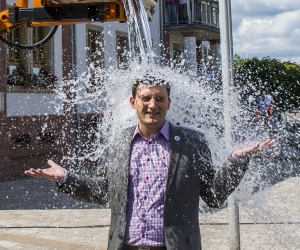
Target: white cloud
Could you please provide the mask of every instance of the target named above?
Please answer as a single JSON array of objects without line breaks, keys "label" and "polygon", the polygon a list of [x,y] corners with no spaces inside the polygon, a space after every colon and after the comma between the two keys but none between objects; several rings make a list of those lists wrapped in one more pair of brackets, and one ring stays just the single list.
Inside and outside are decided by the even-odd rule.
[{"label": "white cloud", "polygon": [[[234,2],[232,7],[233,19],[233,24],[234,52],[244,57],[248,56],[250,57],[254,56],[261,57],[268,56],[278,58],[282,60],[288,60],[300,63],[300,45],[299,41],[300,35],[300,1],[292,6],[292,1],[287,0],[283,2],[284,1],[255,0],[251,1],[247,0],[244,1],[238,0]],[[235,13],[238,7],[243,7],[236,15]],[[262,6],[269,6],[270,8],[263,9]],[[256,7],[257,11],[253,11],[254,7]]]},{"label": "white cloud", "polygon": [[299,38],[300,36],[300,29],[299,28],[295,28],[297,29],[294,29],[291,35],[292,37],[296,37]]},{"label": "white cloud", "polygon": [[230,2],[232,2],[232,10],[238,14],[241,15],[248,15],[255,16],[262,15],[266,16],[270,15],[274,15],[274,13],[278,13],[288,11],[292,11],[300,8],[300,1],[290,0],[235,0]]},{"label": "white cloud", "polygon": [[243,18],[237,31],[237,35],[242,36],[249,34],[254,35],[265,36],[278,36],[282,37],[291,34],[292,31],[298,29],[300,21],[299,22],[300,9],[292,12],[286,12],[272,17],[262,18]]}]

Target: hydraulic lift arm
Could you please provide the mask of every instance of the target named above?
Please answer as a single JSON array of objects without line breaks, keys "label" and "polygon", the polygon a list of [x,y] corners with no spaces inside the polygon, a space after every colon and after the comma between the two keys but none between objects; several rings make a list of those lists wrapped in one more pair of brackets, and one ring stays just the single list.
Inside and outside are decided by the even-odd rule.
[{"label": "hydraulic lift arm", "polygon": [[[33,8],[28,8],[28,0],[18,0],[17,4],[12,5],[8,10],[0,11],[0,40],[11,46],[17,46],[21,48],[33,49],[42,45],[52,38],[58,25],[75,24],[98,22],[114,22],[112,21],[126,22],[127,20],[122,0],[33,0]],[[40,43],[38,43],[34,46],[30,45],[30,46],[17,45],[9,41],[5,38],[2,35],[14,29],[23,26],[29,27],[44,26],[55,26],[45,39]],[[157,4],[154,0],[145,0],[145,6],[149,21],[152,17],[149,10]]]}]

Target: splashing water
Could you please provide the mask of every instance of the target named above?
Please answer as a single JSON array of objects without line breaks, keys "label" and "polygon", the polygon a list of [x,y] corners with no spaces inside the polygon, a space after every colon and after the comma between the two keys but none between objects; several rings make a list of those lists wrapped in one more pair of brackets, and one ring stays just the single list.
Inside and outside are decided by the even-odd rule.
[{"label": "splashing water", "polygon": [[124,1],[125,10],[128,21],[127,20],[129,35],[129,48],[132,61],[133,60],[138,58],[144,63],[148,61],[152,64],[153,60],[152,43],[150,30],[147,15],[144,6],[143,0],[134,0],[132,1]]},{"label": "splashing water", "polygon": [[[224,126],[222,89],[220,85],[220,79],[210,79],[205,74],[198,76],[191,76],[184,72],[167,67],[155,65],[153,61],[153,54],[151,50],[151,40],[149,27],[142,1],[127,1],[126,7],[130,40],[132,61],[129,69],[125,70],[111,67],[107,69],[95,68],[92,76],[89,71],[79,76],[77,80],[62,82],[57,92],[56,106],[59,111],[63,108],[57,103],[67,103],[67,112],[76,107],[83,107],[86,113],[102,113],[102,121],[98,123],[96,128],[90,131],[94,136],[92,142],[81,142],[82,144],[88,143],[88,150],[82,151],[77,154],[73,151],[66,155],[64,160],[69,162],[73,169],[84,174],[90,174],[97,173],[101,168],[98,161],[104,149],[111,146],[115,136],[127,127],[136,125],[137,119],[135,112],[129,105],[129,98],[131,94],[131,88],[136,78],[141,78],[146,74],[150,74],[155,77],[167,80],[171,86],[171,107],[167,115],[167,119],[174,124],[178,124],[203,132],[209,142],[214,162],[216,167],[221,165],[231,152],[226,152],[223,134]],[[294,226],[278,227],[270,222],[289,222],[294,220],[293,214],[289,213],[289,208],[283,197],[277,197],[277,202],[281,204],[281,209],[285,211],[284,216],[270,208],[268,196],[275,186],[285,179],[298,176],[297,167],[298,161],[299,151],[294,152],[285,145],[286,130],[283,125],[277,127],[277,134],[263,127],[253,118],[253,114],[241,106],[233,111],[235,146],[243,142],[262,140],[270,137],[278,139],[278,149],[250,161],[249,169],[235,194],[239,200],[243,215],[251,223],[269,222],[270,234],[277,245],[287,248],[299,245],[298,240],[290,241],[289,234]],[[202,213],[217,212],[206,207],[203,202],[198,210]],[[71,100],[67,99],[67,94],[63,90],[67,87],[74,96]],[[97,162],[93,165],[88,165],[83,162]],[[266,192],[261,191],[271,186],[273,187]],[[71,164],[78,161],[79,165]],[[201,221],[206,221],[205,215]],[[121,140],[118,147],[122,147]],[[299,181],[294,184],[299,186]],[[92,77],[94,81],[88,81]]]}]

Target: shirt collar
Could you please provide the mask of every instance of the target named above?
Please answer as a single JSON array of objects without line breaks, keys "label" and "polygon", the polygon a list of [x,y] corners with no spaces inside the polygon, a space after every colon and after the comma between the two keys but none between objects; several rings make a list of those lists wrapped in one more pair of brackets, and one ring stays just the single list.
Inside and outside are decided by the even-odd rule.
[{"label": "shirt collar", "polygon": [[[168,142],[170,138],[170,130],[169,121],[168,123],[167,119],[162,127],[153,137],[156,137],[159,133],[163,135]],[[141,135],[139,136],[143,137],[139,129],[139,126],[137,125],[133,134],[132,141],[137,135]]]}]

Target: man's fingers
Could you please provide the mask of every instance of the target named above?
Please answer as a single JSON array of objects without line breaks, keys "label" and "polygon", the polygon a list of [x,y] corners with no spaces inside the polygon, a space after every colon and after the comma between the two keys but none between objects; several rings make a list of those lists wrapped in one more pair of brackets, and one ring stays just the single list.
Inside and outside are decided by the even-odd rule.
[{"label": "man's fingers", "polygon": [[269,139],[263,142],[261,142],[261,146],[262,148],[266,145],[272,140]]},{"label": "man's fingers", "polygon": [[261,148],[263,149],[274,148],[276,147],[275,142],[276,142],[275,138],[274,140],[269,140],[271,139],[267,140],[261,143]]},{"label": "man's fingers", "polygon": [[47,162],[49,166],[49,168],[43,169],[36,169],[32,168],[28,170],[24,171],[25,174],[33,177],[40,178],[46,178],[50,180],[56,181],[60,181],[64,178],[65,174],[65,170],[60,166],[51,160],[48,160]]},{"label": "man's fingers", "polygon": [[234,155],[238,155],[240,158],[241,156],[243,157],[245,156],[250,157],[257,154],[258,153],[265,150],[276,148],[275,142],[276,142],[275,138],[274,140],[269,139],[267,140],[262,142],[258,142],[252,143],[239,147],[236,154]]},{"label": "man's fingers", "polygon": [[258,150],[260,146],[260,142],[258,142],[254,145],[253,149],[254,151]]},{"label": "man's fingers", "polygon": [[253,145],[255,146],[245,146],[245,155],[247,156],[251,156],[251,155],[256,153],[259,149],[260,145],[260,142],[258,142]]},{"label": "man's fingers", "polygon": [[266,145],[270,148],[275,148],[276,146],[275,142],[276,142],[275,138],[274,140],[270,140],[268,144]]},{"label": "man's fingers", "polygon": [[39,178],[43,177],[43,173],[41,171],[31,168],[31,169],[24,172],[27,176],[28,175]]}]

